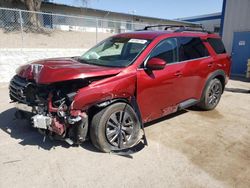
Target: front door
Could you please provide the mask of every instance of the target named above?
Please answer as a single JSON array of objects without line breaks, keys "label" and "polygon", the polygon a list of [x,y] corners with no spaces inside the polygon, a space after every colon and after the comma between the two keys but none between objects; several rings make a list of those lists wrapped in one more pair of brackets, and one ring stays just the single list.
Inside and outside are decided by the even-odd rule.
[{"label": "front door", "polygon": [[161,70],[157,70],[151,71],[144,68],[139,68],[137,72],[137,100],[142,116],[143,122],[147,122],[156,119],[173,112],[177,110],[177,105],[180,101],[181,93],[177,92],[181,86],[179,83],[179,81],[182,75],[182,71],[184,64],[178,62],[178,47],[176,38],[170,38],[162,41],[154,48],[147,59],[153,58],[159,58],[167,62],[165,69]]},{"label": "front door", "polygon": [[232,59],[233,61],[232,66],[232,70],[231,74],[234,76],[241,76],[245,77],[246,76],[247,66],[247,62],[249,58],[250,60],[250,32],[235,32],[234,35],[233,45],[232,54]]}]

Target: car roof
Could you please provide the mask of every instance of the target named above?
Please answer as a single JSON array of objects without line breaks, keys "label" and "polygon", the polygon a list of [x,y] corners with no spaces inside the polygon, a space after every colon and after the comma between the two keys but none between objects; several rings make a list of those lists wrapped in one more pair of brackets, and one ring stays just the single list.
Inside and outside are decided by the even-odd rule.
[{"label": "car roof", "polygon": [[161,31],[143,30],[144,31],[139,31],[124,33],[118,34],[114,37],[134,38],[141,39],[153,40],[159,36],[165,35],[169,37],[174,36],[172,37],[183,36],[193,36],[205,38],[208,37],[219,38],[219,36],[217,34],[204,32],[198,31],[184,31],[180,32],[161,30]]},{"label": "car roof", "polygon": [[122,33],[115,36],[119,37],[132,38],[147,39],[153,39],[157,37],[158,36],[165,34],[170,33],[169,31],[136,31],[134,32]]}]

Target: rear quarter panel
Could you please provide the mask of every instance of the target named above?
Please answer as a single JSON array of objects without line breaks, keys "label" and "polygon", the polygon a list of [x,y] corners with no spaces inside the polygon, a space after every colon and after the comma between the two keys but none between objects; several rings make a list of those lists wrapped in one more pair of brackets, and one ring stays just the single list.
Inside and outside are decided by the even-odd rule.
[{"label": "rear quarter panel", "polygon": [[[205,44],[210,53],[214,60],[213,60],[215,64],[213,68],[214,68],[213,71],[219,70],[223,70],[226,76],[226,84],[228,81],[230,76],[232,60],[231,61],[231,56],[227,53],[221,54],[217,54],[213,48],[209,43],[210,42],[205,42]],[[208,38],[216,38],[220,39],[221,38],[217,35],[215,34],[211,34],[206,37]]]}]

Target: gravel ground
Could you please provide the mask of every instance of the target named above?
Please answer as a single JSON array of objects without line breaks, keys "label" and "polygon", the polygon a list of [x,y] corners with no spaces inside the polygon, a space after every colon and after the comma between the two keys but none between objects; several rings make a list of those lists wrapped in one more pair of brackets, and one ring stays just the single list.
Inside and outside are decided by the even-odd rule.
[{"label": "gravel ground", "polygon": [[143,187],[212,187],[250,187],[250,93],[245,93],[250,90],[250,83],[235,81],[230,81],[219,105],[214,111],[204,112],[193,110],[182,111],[147,125],[146,133],[149,145],[140,151],[132,155],[132,158],[110,154],[99,153],[88,141],[80,147],[70,147],[64,142],[47,140],[43,143],[43,137],[35,130],[28,126],[26,121],[13,119],[15,108],[9,103],[7,86],[0,87],[0,169],[0,187]]}]

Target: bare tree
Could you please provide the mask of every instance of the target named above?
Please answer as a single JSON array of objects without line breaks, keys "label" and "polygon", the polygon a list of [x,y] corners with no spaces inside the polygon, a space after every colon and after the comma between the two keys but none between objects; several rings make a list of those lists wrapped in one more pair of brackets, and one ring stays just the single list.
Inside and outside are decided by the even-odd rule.
[{"label": "bare tree", "polygon": [[[30,11],[40,11],[42,0],[20,0],[23,4],[24,2],[25,7]],[[31,12],[30,14],[29,12],[29,23],[33,26],[40,27],[40,23],[38,19],[38,15],[35,13]]]},{"label": "bare tree", "polygon": [[[6,0],[4,1],[8,1],[12,3],[16,3],[20,2],[24,4],[27,10],[31,11],[33,11],[29,13],[29,24],[32,26],[34,26],[38,28],[39,27],[40,29],[40,23],[38,18],[38,14],[33,12],[40,11],[42,3],[42,0]],[[90,0],[76,0],[74,1],[79,1],[83,4],[82,5],[87,7],[88,4]]]},{"label": "bare tree", "polygon": [[[41,6],[42,2],[42,0],[4,0],[9,2],[12,3],[18,3],[20,2],[24,4],[27,10],[32,11],[40,11]],[[38,20],[37,14],[36,14],[32,12],[30,12],[29,15],[29,24],[33,26],[39,26],[40,24],[40,22]]]},{"label": "bare tree", "polygon": [[[6,1],[13,3],[17,3],[20,2],[24,4],[27,10],[32,11],[40,11],[41,6],[42,2],[42,0],[3,0]],[[83,6],[87,7],[90,1],[91,0],[74,0],[77,1],[81,3],[82,3]]]}]

